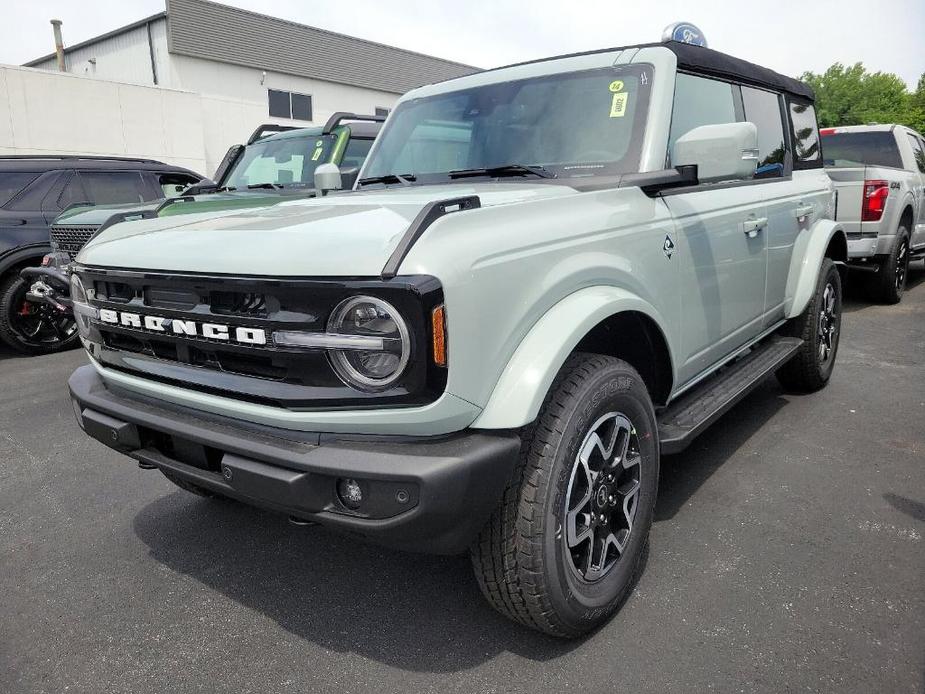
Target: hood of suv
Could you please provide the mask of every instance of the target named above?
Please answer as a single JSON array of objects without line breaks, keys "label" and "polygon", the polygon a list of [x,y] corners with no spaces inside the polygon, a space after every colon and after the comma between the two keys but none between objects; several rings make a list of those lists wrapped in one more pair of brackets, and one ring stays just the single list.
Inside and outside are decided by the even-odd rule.
[{"label": "hood of suv", "polygon": [[565,186],[533,183],[483,183],[397,188],[330,195],[326,197],[282,202],[273,206],[214,214],[195,214],[137,221],[111,226],[87,244],[76,259],[82,264],[101,267],[217,274],[268,276],[377,276],[416,215],[430,202],[478,194],[484,207],[573,194],[574,190]]},{"label": "hood of suv", "polygon": [[[315,191],[311,188],[273,192],[264,190],[228,191],[173,198],[174,202],[163,208],[158,215],[165,217],[185,214],[234,210],[273,205],[285,200],[298,199],[315,196]],[[164,203],[164,198],[145,203],[134,203],[75,207],[67,210],[57,217],[54,224],[73,226],[100,226],[114,214],[121,213],[141,213],[155,210]]]}]

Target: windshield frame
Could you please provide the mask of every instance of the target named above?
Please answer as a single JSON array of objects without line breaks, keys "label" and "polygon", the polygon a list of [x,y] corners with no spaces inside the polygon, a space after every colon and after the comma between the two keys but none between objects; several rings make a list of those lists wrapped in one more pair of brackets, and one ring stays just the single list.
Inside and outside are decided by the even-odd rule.
[{"label": "windshield frame", "polygon": [[391,177],[395,174],[407,178],[409,174],[413,177],[403,185],[466,184],[478,179],[510,182],[512,174],[501,176],[492,174],[457,176],[452,175],[458,168],[443,172],[392,171],[382,174],[371,170],[388,136],[397,128],[403,113],[413,106],[429,101],[441,99],[463,92],[502,85],[601,74],[612,82],[627,74],[647,77],[636,90],[637,100],[627,151],[618,162],[571,162],[558,164],[545,162],[507,162],[499,166],[471,168],[501,169],[520,166],[544,169],[552,174],[546,178],[526,172],[514,175],[514,181],[529,177],[532,182],[568,184],[576,178],[615,177],[638,172],[643,168],[644,142],[651,115],[652,96],[655,86],[656,66],[648,62],[640,62],[584,68],[487,83],[462,89],[442,91],[431,95],[403,100],[394,109],[367,157],[355,187],[363,190],[400,185],[397,181],[391,182],[371,181],[363,185],[363,178]]}]

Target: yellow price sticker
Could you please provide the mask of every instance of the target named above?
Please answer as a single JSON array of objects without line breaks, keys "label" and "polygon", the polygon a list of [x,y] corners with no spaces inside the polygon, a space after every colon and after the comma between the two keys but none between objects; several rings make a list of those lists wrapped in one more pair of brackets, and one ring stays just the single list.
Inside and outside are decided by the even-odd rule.
[{"label": "yellow price sticker", "polygon": [[625,92],[613,93],[610,112],[610,117],[613,118],[621,117],[625,116],[629,93]]},{"label": "yellow price sticker", "polygon": [[619,80],[615,80],[610,83],[609,88],[610,92],[619,92],[623,91],[624,87],[623,81]]}]

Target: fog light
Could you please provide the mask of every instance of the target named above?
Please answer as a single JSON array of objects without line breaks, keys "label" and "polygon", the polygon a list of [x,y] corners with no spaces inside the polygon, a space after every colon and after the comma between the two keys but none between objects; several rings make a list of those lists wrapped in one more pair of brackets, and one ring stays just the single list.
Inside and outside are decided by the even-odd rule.
[{"label": "fog light", "polygon": [[339,479],[337,486],[338,497],[345,506],[351,509],[357,509],[363,501],[363,491],[357,479]]}]

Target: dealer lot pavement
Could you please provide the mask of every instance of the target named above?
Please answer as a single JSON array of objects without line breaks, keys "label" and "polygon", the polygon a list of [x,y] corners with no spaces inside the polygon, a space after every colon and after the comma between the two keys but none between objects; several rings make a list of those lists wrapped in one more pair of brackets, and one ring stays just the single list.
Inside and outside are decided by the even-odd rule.
[{"label": "dealer lot pavement", "polygon": [[925,277],[921,260],[911,265],[909,290],[899,306],[870,305],[857,291],[848,291],[838,363],[829,388],[810,396],[786,396],[773,380],[753,393],[681,455],[665,458],[648,566],[634,594],[616,617],[586,640],[563,643],[523,629],[492,612],[481,598],[466,558],[427,557],[388,551],[318,529],[292,528],[283,517],[230,502],[206,501],[177,490],[157,472],[147,472],[78,431],[66,394],[65,379],[85,358],[81,351],[30,359],[0,353],[0,692],[369,691],[500,692],[590,691],[923,691],[925,666]]}]

